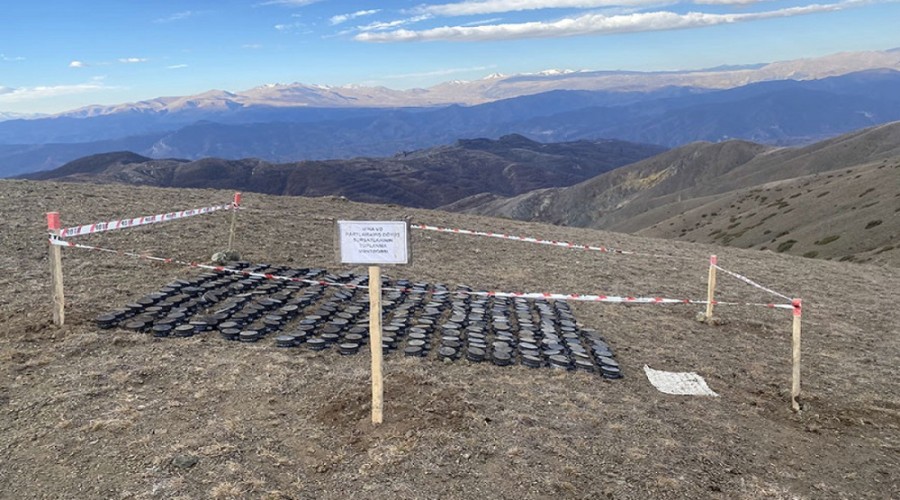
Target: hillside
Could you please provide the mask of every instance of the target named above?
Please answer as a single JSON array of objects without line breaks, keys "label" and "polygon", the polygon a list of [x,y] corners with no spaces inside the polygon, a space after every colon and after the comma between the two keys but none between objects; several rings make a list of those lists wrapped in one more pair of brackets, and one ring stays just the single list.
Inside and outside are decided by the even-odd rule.
[{"label": "hillside", "polygon": [[[419,360],[394,352],[385,357],[385,421],[378,428],[369,423],[368,354],[341,356],[333,349],[277,348],[271,336],[255,343],[229,342],[213,330],[187,338],[158,338],[121,329],[99,330],[93,319],[177,280],[197,278],[198,270],[71,248],[62,249],[68,320],[63,328],[50,323],[45,211],[58,210],[65,225],[206,206],[231,200],[231,191],[200,190],[3,180],[0,186],[0,266],[11,271],[0,275],[0,452],[0,490],[9,498],[617,498],[896,498],[900,443],[900,384],[896,375],[900,349],[895,298],[900,282],[898,269],[799,258],[795,256],[393,206],[359,204],[335,198],[275,197],[248,193],[238,214],[236,247],[248,261],[296,269],[366,272],[334,264],[332,218],[398,220],[536,236],[636,251],[664,257],[589,252],[501,240],[413,231],[411,265],[383,269],[391,277],[426,283],[467,284],[475,289],[705,298],[708,254],[718,253],[720,264],[803,301],[803,413],[789,411],[791,315],[786,311],[747,306],[716,306],[717,327],[693,319],[702,306],[571,303],[580,328],[598,329],[614,350],[625,377],[608,381],[592,373],[440,360],[433,354]],[[85,237],[86,244],[199,262],[224,247],[231,216],[220,214]],[[642,374],[644,364],[661,370],[698,372],[721,397],[670,396],[656,391]],[[773,297],[721,274],[716,297],[722,301],[767,302]]]},{"label": "hillside", "polygon": [[111,153],[82,158],[54,170],[30,175],[31,179],[108,183],[112,182],[167,187],[207,187],[286,195],[320,196],[325,195],[345,196],[356,201],[391,203],[432,208],[483,192],[512,195],[546,187],[571,185],[623,165],[663,152],[661,147],[610,140],[544,144],[511,134],[498,140],[479,139],[458,141],[455,145],[405,152],[389,158],[359,158],[348,160],[313,161],[284,164],[271,164],[257,159],[229,160],[210,158],[195,161],[179,160],[155,160],[130,153]]},{"label": "hillside", "polygon": [[691,144],[605,174],[571,187],[540,190],[509,198],[481,195],[443,207],[449,210],[582,227],[595,228],[793,253],[798,255],[900,264],[897,241],[900,236],[900,202],[897,180],[900,163],[900,122],[856,132],[801,148],[773,148],[740,141]]}]

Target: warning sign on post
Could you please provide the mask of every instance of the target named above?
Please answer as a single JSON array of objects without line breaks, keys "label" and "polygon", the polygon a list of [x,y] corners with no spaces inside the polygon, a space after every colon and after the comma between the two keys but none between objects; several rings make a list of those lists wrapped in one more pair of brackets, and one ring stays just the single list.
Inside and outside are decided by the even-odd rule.
[{"label": "warning sign on post", "polygon": [[346,264],[365,264],[369,265],[392,264],[407,264],[409,260],[408,226],[406,222],[400,221],[337,221],[337,234],[340,262]]}]

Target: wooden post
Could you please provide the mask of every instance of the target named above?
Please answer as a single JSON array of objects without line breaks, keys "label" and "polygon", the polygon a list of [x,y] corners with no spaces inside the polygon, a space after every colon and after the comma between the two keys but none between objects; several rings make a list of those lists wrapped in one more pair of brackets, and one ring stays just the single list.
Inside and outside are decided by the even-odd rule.
[{"label": "wooden post", "polygon": [[[63,326],[65,317],[64,310],[64,300],[63,277],[61,254],[61,247],[50,243],[49,254],[51,277],[52,301],[52,311],[53,321],[56,326]],[[48,212],[47,216],[48,230],[51,236],[59,237],[61,230],[59,212]]]},{"label": "wooden post", "polygon": [[237,191],[234,195],[232,210],[233,210],[228,243],[227,251],[230,252],[233,250],[233,243],[235,235],[236,222],[237,212],[239,208],[241,201],[241,193]]},{"label": "wooden post", "polygon": [[716,275],[717,255],[710,255],[710,264],[708,276],[708,291],[707,300],[706,319],[709,320],[713,317],[714,295],[714,291],[716,284]]},{"label": "wooden post", "polygon": [[382,331],[381,322],[382,318],[381,297],[381,274],[379,266],[369,266],[369,298],[370,302],[369,319],[372,383],[372,424],[380,424],[383,420],[383,382],[382,361],[383,357],[382,346]]},{"label": "wooden post", "polygon": [[801,299],[792,299],[793,308],[792,339],[792,379],[791,402],[793,412],[800,412],[800,407],[798,399],[800,395],[800,375],[801,345],[801,329],[802,303]]}]

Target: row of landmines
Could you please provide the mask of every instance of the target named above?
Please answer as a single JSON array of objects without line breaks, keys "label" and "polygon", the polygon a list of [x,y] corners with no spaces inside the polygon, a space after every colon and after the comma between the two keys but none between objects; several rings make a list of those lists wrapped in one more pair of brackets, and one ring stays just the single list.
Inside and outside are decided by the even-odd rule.
[{"label": "row of landmines", "polygon": [[[289,269],[241,263],[233,267],[248,274],[207,272],[192,280],[178,280],[117,310],[96,318],[101,329],[117,327],[139,332],[150,332],[157,337],[187,337],[216,330],[224,339],[250,343],[272,336],[276,346],[286,348],[304,346],[313,350],[333,349],[345,355],[356,354],[368,341],[368,295],[365,289],[367,277],[351,274],[331,275],[320,269]],[[622,377],[610,346],[597,331],[580,328],[567,302],[470,296],[465,286],[451,292],[446,286],[385,280],[385,287],[408,291],[387,291],[382,304],[387,323],[383,328],[382,345],[385,352],[400,351],[407,356],[426,357],[432,353],[439,359],[450,361],[464,358],[472,362],[488,361],[501,366],[519,363],[534,368],[545,366],[566,370],[594,372],[611,379]],[[305,281],[265,280],[260,274],[304,278]],[[345,287],[308,284],[324,282]]]}]

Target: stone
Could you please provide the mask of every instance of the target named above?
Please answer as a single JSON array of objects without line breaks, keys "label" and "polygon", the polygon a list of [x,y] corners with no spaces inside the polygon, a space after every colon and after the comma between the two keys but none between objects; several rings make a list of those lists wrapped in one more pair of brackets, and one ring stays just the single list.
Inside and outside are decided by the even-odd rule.
[{"label": "stone", "polygon": [[198,457],[191,455],[176,455],[172,461],[172,465],[178,468],[183,469],[188,469],[192,467],[198,463],[199,459]]}]

